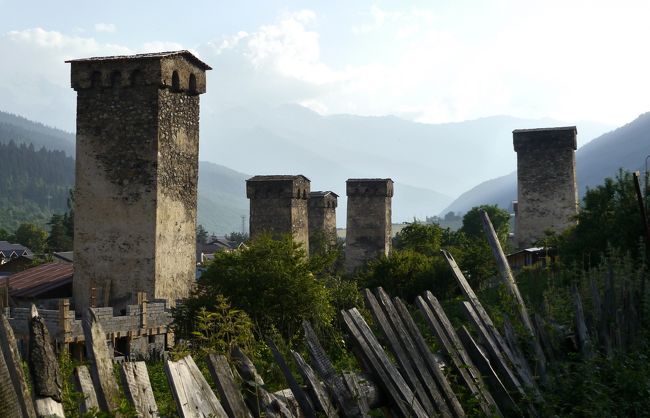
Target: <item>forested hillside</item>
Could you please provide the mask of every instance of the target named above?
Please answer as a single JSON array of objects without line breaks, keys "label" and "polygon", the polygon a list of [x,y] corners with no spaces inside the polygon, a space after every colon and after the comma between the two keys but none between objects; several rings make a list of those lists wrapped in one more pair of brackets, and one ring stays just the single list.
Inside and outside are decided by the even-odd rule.
[{"label": "forested hillside", "polygon": [[75,138],[73,134],[35,122],[26,119],[22,117],[0,111],[0,143],[8,144],[11,140],[18,144],[32,144],[38,149],[44,147],[49,150],[61,150],[70,156],[74,155]]},{"label": "forested hillside", "polygon": [[72,157],[67,156],[65,152],[48,150],[42,147],[37,150],[33,144],[18,144],[12,140],[7,143],[0,142],[0,227],[12,232],[22,222],[30,222],[43,225],[50,219],[52,213],[65,211],[70,188],[74,182],[74,161]]}]

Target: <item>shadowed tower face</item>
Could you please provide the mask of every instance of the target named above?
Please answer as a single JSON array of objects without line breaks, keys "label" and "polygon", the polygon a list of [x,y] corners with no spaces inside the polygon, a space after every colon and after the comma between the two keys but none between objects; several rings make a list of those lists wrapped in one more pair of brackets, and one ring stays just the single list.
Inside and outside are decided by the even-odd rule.
[{"label": "shadowed tower face", "polygon": [[77,93],[77,131],[75,199],[75,266],[73,288],[76,310],[85,310],[93,296],[96,306],[113,306],[117,312],[130,303],[138,292],[146,292],[149,299],[159,298],[171,301],[188,296],[195,279],[195,245],[199,128],[199,94],[205,93],[205,71],[211,68],[186,51],[72,60],[71,82]]},{"label": "shadowed tower face", "polygon": [[378,258],[389,253],[391,248],[392,227],[391,222],[391,207],[393,192],[393,181],[389,179],[350,179],[346,181],[347,203],[347,218],[346,233],[345,266],[346,271],[350,273],[369,260]]},{"label": "shadowed tower face", "polygon": [[308,201],[310,190],[310,180],[302,175],[266,175],[264,176],[254,176],[246,181],[247,196],[250,200],[250,235],[252,239],[266,232],[276,236],[283,234],[291,234],[296,242],[303,243],[305,250],[309,254]]},{"label": "shadowed tower face", "polygon": [[517,168],[518,192],[515,235],[515,242],[518,248],[526,248],[545,236],[545,231],[559,232],[576,223],[574,218],[578,210],[578,198],[576,181],[575,156],[577,131],[575,126],[558,128],[513,130],[514,149],[517,153]]},{"label": "shadowed tower face", "polygon": [[336,212],[338,195],[331,191],[314,191],[309,194],[309,223],[310,249],[312,252],[318,250],[316,243],[322,241],[319,246],[324,249],[328,249],[333,248],[336,244],[337,237],[336,228]]}]

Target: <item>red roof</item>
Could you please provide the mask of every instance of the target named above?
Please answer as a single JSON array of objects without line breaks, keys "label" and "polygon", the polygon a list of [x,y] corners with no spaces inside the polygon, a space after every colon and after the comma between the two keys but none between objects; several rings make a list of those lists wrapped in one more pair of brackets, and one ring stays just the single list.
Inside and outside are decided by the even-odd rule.
[{"label": "red roof", "polygon": [[36,297],[43,293],[55,288],[72,283],[73,271],[73,264],[66,262],[51,262],[34,267],[12,275],[8,277],[9,282],[10,294],[13,297]]}]

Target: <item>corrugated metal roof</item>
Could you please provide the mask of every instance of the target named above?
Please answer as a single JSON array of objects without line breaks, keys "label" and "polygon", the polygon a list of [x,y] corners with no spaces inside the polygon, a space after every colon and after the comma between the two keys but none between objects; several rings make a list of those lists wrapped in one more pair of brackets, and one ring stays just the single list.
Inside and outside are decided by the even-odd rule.
[{"label": "corrugated metal roof", "polygon": [[12,275],[2,281],[2,285],[5,285],[5,280],[9,280],[10,296],[15,297],[37,297],[43,293],[55,288],[72,283],[73,271],[73,264],[66,262],[51,262],[34,267]]}]

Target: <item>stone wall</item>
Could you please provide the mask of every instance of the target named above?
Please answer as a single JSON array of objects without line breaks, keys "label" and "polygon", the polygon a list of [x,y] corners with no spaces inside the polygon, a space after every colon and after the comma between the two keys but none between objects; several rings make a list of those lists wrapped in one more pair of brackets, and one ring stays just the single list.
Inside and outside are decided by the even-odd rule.
[{"label": "stone wall", "polygon": [[77,128],[75,206],[75,267],[73,289],[75,307],[81,311],[90,305],[90,288],[97,288],[96,305],[112,306],[118,313],[132,302],[136,292],[145,292],[153,298],[163,298],[173,301],[188,295],[195,278],[195,241],[199,127],[199,94],[205,91],[205,70],[210,69],[188,53],[153,54],[130,57],[111,57],[72,61],[72,86],[77,92]]},{"label": "stone wall", "polygon": [[252,239],[263,233],[270,233],[276,236],[283,234],[291,234],[296,242],[303,243],[305,250],[309,252],[308,201],[310,190],[310,180],[302,175],[293,176],[289,175],[279,175],[275,176],[255,176],[246,181],[247,196],[250,200],[249,230]]},{"label": "stone wall", "polygon": [[532,246],[534,242],[544,237],[546,230],[559,232],[576,223],[574,218],[578,210],[578,200],[575,163],[576,137],[577,129],[573,126],[556,128],[515,130],[513,134],[514,149],[517,153],[517,173],[518,187],[517,212],[515,222],[515,241],[517,248],[522,249]]},{"label": "stone wall", "polygon": [[347,203],[347,215],[345,261],[345,268],[347,272],[352,272],[369,260],[377,258],[383,255],[388,255],[391,248],[391,207],[393,192],[393,181],[389,179],[350,179],[346,181]]},{"label": "stone wall", "polygon": [[318,242],[325,249],[333,248],[336,244],[337,237],[336,224],[336,212],[338,195],[330,191],[316,191],[309,194],[309,211],[308,216],[310,248],[312,252],[316,249]]}]

